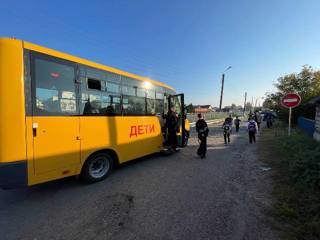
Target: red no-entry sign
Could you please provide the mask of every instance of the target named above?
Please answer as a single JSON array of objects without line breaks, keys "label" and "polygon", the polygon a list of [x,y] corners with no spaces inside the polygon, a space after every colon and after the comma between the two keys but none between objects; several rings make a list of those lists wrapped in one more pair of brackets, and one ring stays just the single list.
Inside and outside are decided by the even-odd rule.
[{"label": "red no-entry sign", "polygon": [[300,103],[301,102],[301,98],[298,94],[294,93],[289,93],[287,94],[283,97],[281,102],[284,107],[291,108],[297,107]]},{"label": "red no-entry sign", "polygon": [[281,103],[284,107],[289,108],[289,117],[288,136],[292,135],[291,134],[291,124],[292,112],[292,108],[296,107],[300,104],[301,100],[301,98],[298,94],[294,93],[288,93],[282,98]]}]

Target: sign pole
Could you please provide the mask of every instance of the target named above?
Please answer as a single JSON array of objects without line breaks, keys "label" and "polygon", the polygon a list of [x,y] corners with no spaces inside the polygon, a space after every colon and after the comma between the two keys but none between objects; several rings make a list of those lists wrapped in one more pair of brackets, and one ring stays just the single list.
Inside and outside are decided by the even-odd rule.
[{"label": "sign pole", "polygon": [[288,127],[288,136],[291,136],[291,126],[292,112],[292,108],[299,106],[299,105],[301,102],[301,98],[299,94],[295,93],[288,93],[282,98],[281,103],[284,107],[289,108],[289,112]]},{"label": "sign pole", "polygon": [[292,107],[290,107],[289,110],[289,121],[288,132],[288,136],[291,136],[291,125],[292,111]]}]

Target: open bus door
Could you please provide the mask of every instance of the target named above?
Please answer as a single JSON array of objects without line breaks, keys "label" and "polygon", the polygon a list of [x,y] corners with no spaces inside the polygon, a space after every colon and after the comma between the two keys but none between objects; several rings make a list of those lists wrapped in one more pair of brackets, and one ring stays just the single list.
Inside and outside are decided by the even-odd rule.
[{"label": "open bus door", "polygon": [[185,126],[185,121],[186,115],[185,117],[184,100],[184,94],[179,94],[175,95],[169,95],[168,98],[168,110],[170,110],[170,107],[174,107],[176,112],[178,116],[178,126],[179,132],[178,130],[177,136],[178,146],[181,147],[185,147],[187,143],[187,136]]}]

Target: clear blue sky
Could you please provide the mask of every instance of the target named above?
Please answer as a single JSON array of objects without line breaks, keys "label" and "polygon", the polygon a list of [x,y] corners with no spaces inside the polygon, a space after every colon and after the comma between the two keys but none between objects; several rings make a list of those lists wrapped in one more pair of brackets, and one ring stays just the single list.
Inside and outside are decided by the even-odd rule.
[{"label": "clear blue sky", "polygon": [[162,81],[176,88],[177,92],[185,92],[187,103],[219,105],[219,101],[221,74],[230,64],[233,68],[227,72],[223,105],[243,104],[243,93],[247,90],[249,99],[263,96],[265,92],[273,89],[272,82],[285,73],[298,72],[305,63],[317,69],[320,65],[320,0],[245,0],[241,1],[237,0],[163,0],[159,1],[145,0],[69,1],[65,0],[43,1],[27,0],[29,1],[1,0],[0,36],[19,38],[88,59]]}]

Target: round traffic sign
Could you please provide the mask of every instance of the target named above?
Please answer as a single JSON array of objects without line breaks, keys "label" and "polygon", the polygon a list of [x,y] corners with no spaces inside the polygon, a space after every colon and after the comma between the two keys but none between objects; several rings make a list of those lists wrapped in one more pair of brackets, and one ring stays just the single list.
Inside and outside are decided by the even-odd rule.
[{"label": "round traffic sign", "polygon": [[288,93],[282,98],[281,102],[284,107],[291,108],[297,107],[300,104],[301,100],[301,96],[300,98],[299,94],[293,93]]}]

